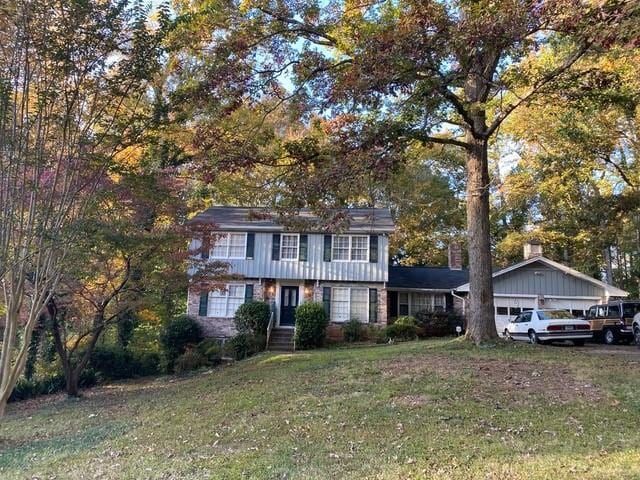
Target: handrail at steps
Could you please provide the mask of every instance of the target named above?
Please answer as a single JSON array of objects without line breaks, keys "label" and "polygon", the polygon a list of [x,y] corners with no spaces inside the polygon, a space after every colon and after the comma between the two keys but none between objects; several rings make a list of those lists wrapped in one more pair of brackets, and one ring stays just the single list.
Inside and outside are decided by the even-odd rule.
[{"label": "handrail at steps", "polygon": [[276,313],[272,310],[271,312],[269,321],[267,329],[265,350],[266,349],[267,351],[269,347],[270,337],[271,333],[273,329],[275,316],[274,313]]}]

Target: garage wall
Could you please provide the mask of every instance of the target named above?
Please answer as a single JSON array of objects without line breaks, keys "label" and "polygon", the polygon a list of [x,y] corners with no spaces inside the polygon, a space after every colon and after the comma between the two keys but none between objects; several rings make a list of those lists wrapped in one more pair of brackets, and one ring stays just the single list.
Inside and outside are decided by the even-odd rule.
[{"label": "garage wall", "polygon": [[553,268],[539,262],[535,262],[531,264],[495,278],[493,283],[494,293],[500,294],[541,295],[549,296],[600,297],[604,295],[602,288]]}]

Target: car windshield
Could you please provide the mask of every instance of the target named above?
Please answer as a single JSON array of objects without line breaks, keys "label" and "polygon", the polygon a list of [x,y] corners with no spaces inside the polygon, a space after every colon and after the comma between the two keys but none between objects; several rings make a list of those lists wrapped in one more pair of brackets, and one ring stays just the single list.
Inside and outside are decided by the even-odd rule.
[{"label": "car windshield", "polygon": [[567,310],[550,310],[548,311],[538,311],[538,316],[540,320],[563,319],[570,319],[575,317]]},{"label": "car windshield", "polygon": [[626,317],[634,316],[635,314],[640,312],[640,302],[635,302],[637,303],[624,303],[623,306],[623,315]]}]

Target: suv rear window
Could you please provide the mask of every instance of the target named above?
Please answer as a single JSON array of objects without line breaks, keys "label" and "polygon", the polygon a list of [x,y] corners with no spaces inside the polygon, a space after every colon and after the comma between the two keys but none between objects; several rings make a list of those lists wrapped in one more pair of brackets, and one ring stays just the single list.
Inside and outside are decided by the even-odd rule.
[{"label": "suv rear window", "polygon": [[608,317],[619,317],[620,315],[620,306],[618,305],[610,305],[608,308]]}]

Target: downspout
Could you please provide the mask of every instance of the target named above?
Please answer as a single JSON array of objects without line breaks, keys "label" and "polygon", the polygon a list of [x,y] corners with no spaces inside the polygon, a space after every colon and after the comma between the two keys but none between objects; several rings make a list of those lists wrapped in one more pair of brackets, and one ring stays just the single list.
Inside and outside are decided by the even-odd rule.
[{"label": "downspout", "polygon": [[450,292],[452,296],[461,300],[462,300],[462,314],[464,317],[466,310],[466,298],[460,296],[455,293],[455,290],[451,290],[451,292]]}]

